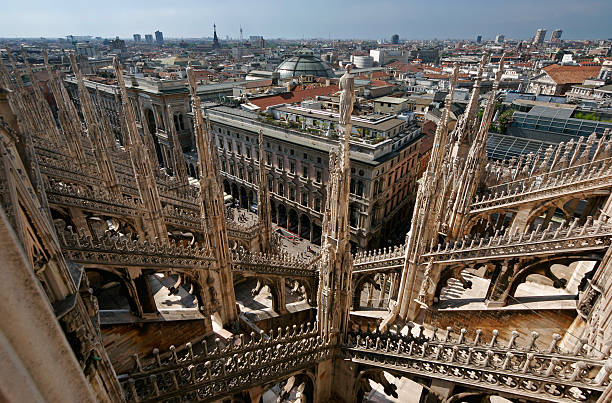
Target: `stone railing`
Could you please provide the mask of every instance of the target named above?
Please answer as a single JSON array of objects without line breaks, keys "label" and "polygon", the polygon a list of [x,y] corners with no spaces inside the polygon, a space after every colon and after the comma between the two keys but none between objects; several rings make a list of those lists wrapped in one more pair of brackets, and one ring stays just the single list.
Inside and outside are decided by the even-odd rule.
[{"label": "stone railing", "polygon": [[248,339],[243,335],[235,336],[225,348],[217,338],[215,348],[209,352],[205,342],[194,344],[188,343],[181,351],[170,346],[170,352],[162,356],[157,348],[153,350],[153,358],[150,364],[144,366],[137,355],[134,356],[136,370],[119,376],[127,402],[194,401],[209,401],[221,398],[268,382],[281,380],[285,377],[313,366],[326,359],[331,358],[332,352],[329,341],[319,336],[315,324],[271,331],[267,334],[262,331],[259,335],[252,333]]},{"label": "stone railing", "polygon": [[582,192],[612,187],[612,157],[541,174],[491,187],[485,195],[476,197],[470,208],[470,213],[475,214],[486,210],[507,207],[518,204]]},{"label": "stone railing", "polygon": [[167,223],[195,229],[200,231],[202,227],[202,220],[201,215],[199,210],[192,210],[178,206],[168,204],[163,207],[163,213],[164,219]]},{"label": "stone railing", "polygon": [[226,219],[226,228],[229,239],[241,239],[247,241],[251,241],[259,236],[259,222],[249,226],[238,223],[230,219]]},{"label": "stone railing", "polygon": [[89,236],[76,234],[70,226],[65,229],[58,228],[58,236],[63,253],[68,260],[83,264],[95,264],[93,265],[128,267],[133,266],[157,269],[180,269],[184,270],[199,269],[215,269],[214,257],[198,243],[190,246],[171,240],[166,243],[154,243],[118,237],[109,233],[100,239],[96,240]]},{"label": "stone railing", "polygon": [[610,246],[612,237],[612,226],[600,220],[593,221],[592,217],[588,217],[586,224],[579,227],[577,218],[568,227],[565,221],[555,230],[552,223],[543,232],[540,226],[530,232],[521,233],[506,231],[502,234],[498,230],[493,237],[468,240],[444,244],[438,244],[435,250],[423,255],[425,261],[431,260],[435,263],[447,263],[461,261],[470,261],[489,260],[493,259],[545,255],[554,255],[564,253],[605,250]]},{"label": "stone railing", "polygon": [[360,364],[384,368],[390,371],[429,378],[440,379],[470,387],[507,393],[513,396],[531,399],[562,402],[595,401],[609,383],[612,370],[612,358],[588,358],[586,346],[580,341],[572,353],[561,352],[557,342],[562,338],[557,334],[553,335],[551,345],[540,350],[535,343],[540,334],[533,332],[529,341],[523,346],[517,345],[518,332],[513,332],[508,343],[498,342],[498,332],[494,330],[489,340],[485,342],[481,331],[477,330],[474,340],[468,340],[464,328],[456,338],[452,334],[452,329],[448,327],[443,337],[438,337],[435,330],[432,338],[422,337],[422,326],[419,337],[398,335],[390,332],[384,333],[350,332],[343,347],[344,357]]},{"label": "stone railing", "polygon": [[360,272],[366,272],[386,270],[397,270],[403,267],[405,255],[405,244],[397,246],[375,250],[360,252],[356,254],[353,259],[353,273]]},{"label": "stone railing", "polygon": [[261,275],[272,275],[295,278],[297,277],[318,278],[318,268],[317,264],[320,259],[320,255],[313,257],[309,257],[302,255],[298,257],[292,256],[286,254],[280,255],[271,255],[259,253],[252,253],[240,250],[238,251],[232,251],[233,272],[240,272],[245,274],[250,273]]},{"label": "stone railing", "polygon": [[132,198],[125,196],[112,195],[102,188],[95,187],[99,182],[94,185],[82,184],[76,184],[58,180],[50,180],[45,183],[46,190],[49,203],[58,205],[75,207],[87,210],[103,212],[113,215],[140,217],[144,216],[143,206],[139,199]]}]

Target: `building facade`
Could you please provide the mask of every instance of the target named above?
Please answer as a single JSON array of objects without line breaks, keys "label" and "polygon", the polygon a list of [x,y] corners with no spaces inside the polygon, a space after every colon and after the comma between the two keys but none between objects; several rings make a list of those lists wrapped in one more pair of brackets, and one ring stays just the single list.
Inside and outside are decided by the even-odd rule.
[{"label": "building facade", "polygon": [[[225,192],[234,196],[245,209],[256,200],[257,189],[256,174],[261,156],[257,153],[256,144],[258,130],[263,130],[265,154],[263,158],[268,174],[268,184],[271,194],[272,220],[280,226],[316,244],[320,243],[329,174],[329,149],[338,141],[324,135],[312,133],[326,133],[330,125],[322,119],[299,108],[280,108],[275,112],[285,120],[294,121],[294,130],[263,121],[258,121],[256,116],[225,107],[212,107],[207,109],[218,151]],[[385,245],[380,243],[381,232],[392,220],[401,218],[409,208],[414,190],[422,137],[420,130],[396,119],[393,128],[386,128],[394,133],[377,144],[351,143],[351,194],[350,207],[351,241],[357,247],[364,248],[369,245]],[[353,119],[354,136],[366,128],[359,128],[359,119]],[[327,119],[334,120],[327,112]]]}]

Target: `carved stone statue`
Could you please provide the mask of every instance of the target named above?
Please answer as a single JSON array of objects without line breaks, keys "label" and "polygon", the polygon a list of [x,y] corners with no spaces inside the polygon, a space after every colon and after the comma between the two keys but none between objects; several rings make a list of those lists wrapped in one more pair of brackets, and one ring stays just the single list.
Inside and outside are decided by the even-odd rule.
[{"label": "carved stone statue", "polygon": [[339,120],[340,124],[345,125],[350,123],[352,110],[353,110],[354,94],[354,79],[350,72],[352,69],[352,64],[347,64],[345,74],[341,77],[339,83],[339,87],[341,91],[339,102],[339,113],[340,115]]}]

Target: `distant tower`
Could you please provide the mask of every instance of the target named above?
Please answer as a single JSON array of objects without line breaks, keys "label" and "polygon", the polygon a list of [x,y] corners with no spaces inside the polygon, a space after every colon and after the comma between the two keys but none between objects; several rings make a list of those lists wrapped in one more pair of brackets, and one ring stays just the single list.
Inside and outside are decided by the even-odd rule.
[{"label": "distant tower", "polygon": [[555,43],[557,43],[561,41],[561,36],[563,31],[560,29],[557,29],[553,30],[551,35],[550,42]]},{"label": "distant tower", "polygon": [[505,36],[502,34],[500,34],[496,36],[495,41],[496,44],[503,44],[505,40]]},{"label": "distant tower", "polygon": [[243,56],[243,31],[241,25],[240,27],[240,35],[238,49],[238,59],[241,60]]},{"label": "distant tower", "polygon": [[164,43],[163,34],[161,31],[155,31],[155,39],[157,44],[161,45]]},{"label": "distant tower", "polygon": [[216,30],[216,24],[213,24],[214,29],[213,44],[213,48],[217,49],[221,47],[220,46]]},{"label": "distant tower", "polygon": [[480,44],[482,41],[482,35],[478,35],[476,39],[476,43]]},{"label": "distant tower", "polygon": [[152,44],[153,42],[153,35],[149,34],[145,34],[145,42],[148,44]]},{"label": "distant tower", "polygon": [[134,42],[141,42],[141,38],[142,38],[140,34],[134,34],[133,36]]},{"label": "distant tower", "polygon": [[547,30],[541,28],[537,30],[533,42],[534,45],[543,44]]},{"label": "distant tower", "polygon": [[391,40],[392,44],[399,44],[399,35],[397,34],[393,34]]}]

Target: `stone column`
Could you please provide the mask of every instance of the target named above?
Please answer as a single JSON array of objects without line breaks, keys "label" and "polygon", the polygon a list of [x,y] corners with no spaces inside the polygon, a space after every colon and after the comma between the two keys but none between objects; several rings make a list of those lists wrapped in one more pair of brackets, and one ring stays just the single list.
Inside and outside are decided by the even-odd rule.
[{"label": "stone column", "polygon": [[380,282],[381,291],[380,289],[380,295],[379,302],[378,306],[379,308],[384,306],[384,303],[386,291],[387,275],[382,273],[381,277]]},{"label": "stone column", "polygon": [[370,283],[366,283],[366,284],[368,287],[368,292],[367,303],[366,303],[368,307],[372,307],[373,305],[373,294],[374,288],[372,284]]},{"label": "stone column", "polygon": [[74,230],[79,233],[82,228],[86,233],[88,235],[93,237],[93,232],[89,226],[86,218],[82,210],[71,206],[68,210],[71,217],[76,227]]},{"label": "stone column", "polygon": [[492,279],[486,300],[487,307],[498,307],[505,306],[510,290],[510,282],[515,272],[515,268],[518,262],[515,260],[510,260],[508,261],[504,261],[503,265],[499,269],[496,264],[496,270],[500,270],[496,278]]},{"label": "stone column", "polygon": [[287,313],[286,302],[285,281],[285,277],[274,280],[274,287],[276,288],[277,298],[278,307],[276,307],[277,312],[279,315],[283,315]]},{"label": "stone column", "polygon": [[152,314],[156,315],[157,311],[157,307],[154,298],[149,282],[149,275],[144,273],[143,272],[140,276],[134,279],[134,282],[138,296],[139,301],[143,311],[143,315]]}]

